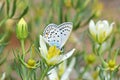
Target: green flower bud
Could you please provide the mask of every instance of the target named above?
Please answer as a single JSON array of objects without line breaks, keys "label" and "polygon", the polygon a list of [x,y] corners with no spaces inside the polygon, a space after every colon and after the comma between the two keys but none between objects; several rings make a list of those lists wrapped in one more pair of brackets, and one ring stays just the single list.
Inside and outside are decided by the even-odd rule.
[{"label": "green flower bud", "polygon": [[96,59],[94,54],[89,54],[87,57],[87,63],[89,64],[93,64],[95,62],[95,58]]},{"label": "green flower bud", "polygon": [[34,59],[29,59],[27,63],[28,65],[28,67],[33,67],[37,64],[36,63]]},{"label": "green flower bud", "polygon": [[28,28],[27,24],[23,18],[21,19],[20,20],[17,25],[16,31],[17,37],[18,39],[23,40],[27,38],[28,34]]}]

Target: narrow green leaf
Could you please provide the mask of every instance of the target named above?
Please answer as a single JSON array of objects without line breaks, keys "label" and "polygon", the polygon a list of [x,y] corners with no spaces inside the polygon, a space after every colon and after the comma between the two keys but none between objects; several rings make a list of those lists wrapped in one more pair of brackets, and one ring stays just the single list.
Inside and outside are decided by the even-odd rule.
[{"label": "narrow green leaf", "polygon": [[105,79],[104,75],[103,70],[100,69],[99,74],[99,76],[101,80],[105,80]]},{"label": "narrow green leaf", "polygon": [[115,36],[113,36],[112,39],[110,47],[111,48],[114,46],[115,42]]},{"label": "narrow green leaf", "polygon": [[11,14],[10,12],[9,18],[13,17],[15,13],[16,9],[16,1],[18,0],[13,0],[13,4]]},{"label": "narrow green leaf", "polygon": [[6,5],[7,3],[6,7],[7,5],[6,9],[7,7],[6,11],[7,9],[6,13],[7,11],[7,15],[9,15],[10,4],[10,0],[6,0]]},{"label": "narrow green leaf", "polygon": [[59,23],[62,23],[63,21],[63,0],[60,0],[60,1],[58,9],[58,13],[59,17],[58,15],[59,19],[58,17],[59,20]]},{"label": "narrow green leaf", "polygon": [[23,10],[22,14],[17,18],[19,19],[23,17],[28,11],[29,7],[28,6]]},{"label": "narrow green leaf", "polygon": [[4,1],[0,7],[0,14],[1,14],[5,4]]},{"label": "narrow green leaf", "polygon": [[1,21],[0,22],[0,27],[2,27],[2,25],[6,22],[8,18],[7,17],[5,18]]},{"label": "narrow green leaf", "polygon": [[5,62],[7,57],[2,57],[0,60],[0,65],[1,65]]}]

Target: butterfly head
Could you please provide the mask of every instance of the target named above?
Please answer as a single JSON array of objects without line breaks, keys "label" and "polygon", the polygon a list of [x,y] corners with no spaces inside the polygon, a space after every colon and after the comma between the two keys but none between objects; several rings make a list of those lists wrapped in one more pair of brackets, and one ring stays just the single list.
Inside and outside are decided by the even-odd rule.
[{"label": "butterfly head", "polygon": [[59,49],[61,50],[60,43],[52,41],[51,43],[50,41],[50,44],[51,46],[55,46]]}]

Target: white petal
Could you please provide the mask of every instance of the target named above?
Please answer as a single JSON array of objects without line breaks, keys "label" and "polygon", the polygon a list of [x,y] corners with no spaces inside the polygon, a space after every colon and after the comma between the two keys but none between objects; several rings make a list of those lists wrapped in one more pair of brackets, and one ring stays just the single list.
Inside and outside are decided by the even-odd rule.
[{"label": "white petal", "polygon": [[98,22],[97,20],[96,26],[96,30],[99,30],[98,27],[99,29],[99,25],[103,22],[100,20]]},{"label": "white petal", "polygon": [[91,20],[89,24],[89,30],[92,35],[92,36],[96,35],[96,31],[95,24],[93,20]]},{"label": "white petal", "polygon": [[106,28],[108,29],[109,28],[109,24],[107,20],[103,20],[103,22]]},{"label": "white petal", "polygon": [[58,73],[60,77],[62,76],[65,71],[67,67],[67,60],[63,61],[60,65],[59,63],[58,69]]},{"label": "white petal", "polygon": [[5,80],[6,73],[4,72],[2,75],[1,79],[0,80]]},{"label": "white petal", "polygon": [[98,31],[98,39],[99,43],[103,42],[106,38],[106,33],[105,35],[106,29],[104,27],[103,29]]},{"label": "white petal", "polygon": [[91,20],[89,24],[89,28],[90,27],[94,26],[95,28],[95,24],[93,20]]},{"label": "white petal", "polygon": [[110,27],[110,32],[112,32],[113,26],[115,23],[113,22],[111,23],[109,29]]},{"label": "white petal", "polygon": [[105,26],[103,22],[102,21],[98,21],[96,25],[96,29],[97,31],[101,31],[101,30],[105,29]]},{"label": "white petal", "polygon": [[39,47],[40,52],[42,57],[45,59],[46,59],[46,55],[43,50],[43,49]]},{"label": "white petal", "polygon": [[57,68],[54,68],[48,72],[48,76],[49,80],[59,80],[58,75],[56,69]]},{"label": "white petal", "polygon": [[116,23],[112,22],[110,25],[110,27],[114,27],[112,26]]},{"label": "white petal", "polygon": [[109,28],[106,32],[107,36],[108,36],[112,33],[113,27],[113,26],[115,23],[114,22],[110,24]]},{"label": "white petal", "polygon": [[53,57],[49,60],[50,59],[47,60],[48,64],[54,64],[52,65],[60,63],[60,60],[63,58],[59,56],[55,56]]},{"label": "white petal", "polygon": [[63,55],[60,55],[60,58],[63,58],[58,62],[61,62],[67,59],[72,56],[73,52],[74,54],[75,49],[73,49],[67,53]]},{"label": "white petal", "polygon": [[48,52],[47,49],[46,44],[42,36],[40,34],[40,47],[43,51],[43,52],[46,56]]},{"label": "white petal", "polygon": [[61,80],[67,80],[69,77],[70,73],[71,73],[73,68],[75,64],[75,57],[71,59],[73,60],[71,61],[69,66],[65,71],[65,72],[61,78]]}]

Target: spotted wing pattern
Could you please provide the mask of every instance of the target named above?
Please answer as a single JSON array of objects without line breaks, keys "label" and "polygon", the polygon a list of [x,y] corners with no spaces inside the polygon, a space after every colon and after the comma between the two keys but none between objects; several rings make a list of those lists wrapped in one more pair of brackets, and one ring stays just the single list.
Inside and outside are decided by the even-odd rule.
[{"label": "spotted wing pattern", "polygon": [[73,24],[70,22],[66,22],[64,23],[63,23],[58,26],[60,33],[61,39],[61,43],[60,48],[62,48],[68,39],[72,30],[72,28]]},{"label": "spotted wing pattern", "polygon": [[72,23],[70,22],[66,22],[64,23],[63,23],[57,26],[58,25],[54,24],[53,23],[48,25],[45,29],[43,33],[43,36],[46,42],[50,45],[54,45],[61,49],[64,45],[68,39],[72,30]]}]

